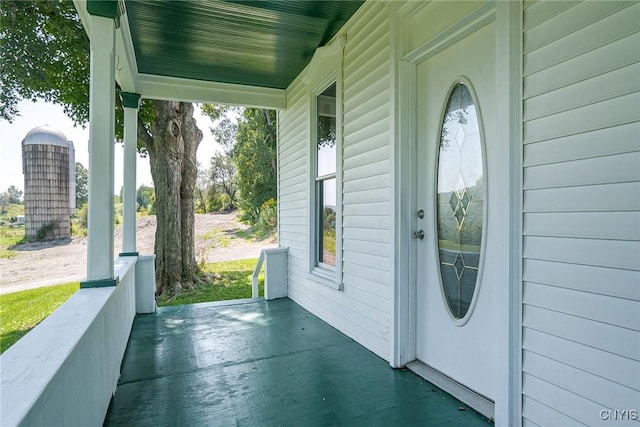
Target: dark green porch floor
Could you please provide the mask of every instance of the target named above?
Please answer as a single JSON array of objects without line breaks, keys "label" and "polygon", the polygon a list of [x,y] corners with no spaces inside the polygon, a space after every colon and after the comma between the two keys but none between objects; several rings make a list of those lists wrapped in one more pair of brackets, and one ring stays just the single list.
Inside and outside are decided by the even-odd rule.
[{"label": "dark green porch floor", "polygon": [[441,425],[482,426],[490,425],[487,419],[409,371],[392,369],[386,362],[297,305],[289,299],[270,301],[246,301],[191,305],[159,309],[157,314],[138,316],[135,321],[123,363],[121,379],[105,422],[107,426],[435,426]]}]

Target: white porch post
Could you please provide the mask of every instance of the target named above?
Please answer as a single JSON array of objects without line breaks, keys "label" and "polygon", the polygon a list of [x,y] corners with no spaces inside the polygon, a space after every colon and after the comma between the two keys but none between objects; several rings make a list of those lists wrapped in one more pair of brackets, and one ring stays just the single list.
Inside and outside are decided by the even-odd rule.
[{"label": "white porch post", "polygon": [[91,14],[90,41],[90,96],[89,187],[88,212],[87,280],[81,283],[81,287],[115,286],[113,257],[114,185],[115,64],[114,60],[115,42],[115,19],[117,15],[117,2],[113,1],[103,2],[87,1],[87,10]]},{"label": "white porch post", "polygon": [[121,95],[124,112],[124,166],[123,189],[123,219],[122,252],[119,256],[137,256],[136,243],[136,171],[137,149],[137,129],[138,111],[140,95],[134,93],[122,92]]}]

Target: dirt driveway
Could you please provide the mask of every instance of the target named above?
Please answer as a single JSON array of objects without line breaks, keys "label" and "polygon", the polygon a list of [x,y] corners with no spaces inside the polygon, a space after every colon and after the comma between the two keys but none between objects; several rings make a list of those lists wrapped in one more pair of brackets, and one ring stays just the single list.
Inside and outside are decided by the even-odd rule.
[{"label": "dirt driveway", "polygon": [[[19,254],[11,259],[0,259],[0,294],[66,282],[84,280],[86,276],[86,255],[87,241],[85,237],[74,237],[70,239],[62,239],[50,242],[36,242],[19,245],[14,248]],[[253,258],[257,258],[262,248],[277,247],[275,237],[257,241],[249,236],[247,232],[248,226],[237,221],[237,212],[225,214],[196,214],[195,226],[196,253],[199,261],[203,257],[209,262]],[[154,248],[156,221],[155,216],[138,217],[137,226],[137,248],[140,255],[153,254]],[[115,244],[114,256],[121,252],[122,240],[121,227],[117,227],[114,234]]]}]

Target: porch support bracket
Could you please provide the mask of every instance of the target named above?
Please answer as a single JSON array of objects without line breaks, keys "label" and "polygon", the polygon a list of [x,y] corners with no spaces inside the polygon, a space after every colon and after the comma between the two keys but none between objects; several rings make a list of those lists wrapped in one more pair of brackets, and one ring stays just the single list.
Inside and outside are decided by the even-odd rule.
[{"label": "porch support bracket", "polygon": [[87,259],[87,279],[84,287],[93,287],[90,283],[114,283],[114,266],[113,261],[114,241],[113,237],[114,221],[114,147],[115,135],[114,131],[115,117],[115,20],[110,18],[92,14],[90,32],[90,89],[89,110],[90,130],[89,153],[89,181]]},{"label": "porch support bracket", "polygon": [[140,103],[140,95],[135,93],[121,92],[120,94],[124,111],[124,165],[123,170],[124,174],[123,179],[123,220],[122,249],[125,256],[137,255],[136,244],[136,185],[137,133],[138,111]]}]

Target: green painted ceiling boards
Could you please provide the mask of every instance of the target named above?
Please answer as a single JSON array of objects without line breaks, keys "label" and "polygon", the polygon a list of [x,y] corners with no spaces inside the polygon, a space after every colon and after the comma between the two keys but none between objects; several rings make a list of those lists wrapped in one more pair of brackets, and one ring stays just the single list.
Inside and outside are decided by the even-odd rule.
[{"label": "green painted ceiling boards", "polygon": [[126,0],[126,7],[139,73],[284,89],[287,87],[309,62],[316,48],[325,45],[346,22],[361,5],[363,1],[325,1],[297,0],[241,1],[195,0],[188,1]]}]

